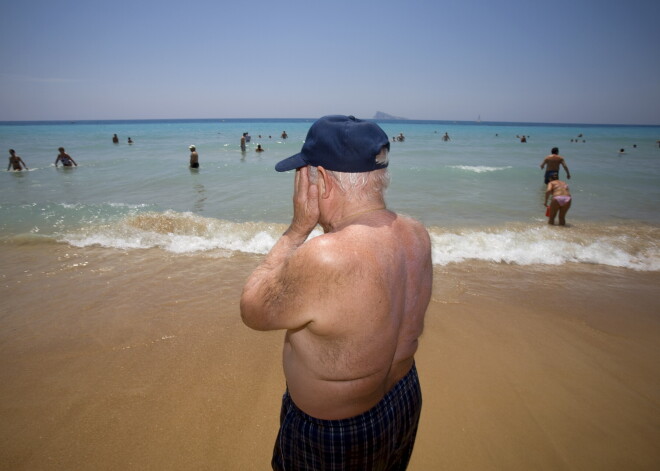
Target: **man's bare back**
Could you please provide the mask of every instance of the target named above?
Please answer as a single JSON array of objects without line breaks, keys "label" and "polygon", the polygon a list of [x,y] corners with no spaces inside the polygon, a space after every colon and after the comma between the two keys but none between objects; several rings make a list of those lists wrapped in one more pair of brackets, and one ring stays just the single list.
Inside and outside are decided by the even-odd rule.
[{"label": "man's bare back", "polygon": [[430,242],[425,229],[417,222],[385,210],[379,210],[360,216],[346,227],[308,241],[292,265],[301,269],[307,282],[295,308],[307,312],[308,323],[302,328],[289,330],[286,335],[283,357],[288,389],[296,405],[308,414],[321,419],[340,419],[360,414],[373,406],[410,370],[423,327],[424,314],[430,298],[432,273],[430,261]]},{"label": "man's bare back", "polygon": [[549,181],[550,175],[555,174],[559,177],[559,172],[560,166],[563,166],[565,170],[567,175],[567,179],[570,179],[570,172],[567,166],[563,157],[558,154],[558,148],[554,147],[551,152],[551,154],[546,157],[540,166],[542,170],[546,166],[545,179],[544,181],[546,185]]},{"label": "man's bare back", "polygon": [[553,155],[551,154],[546,157],[544,161],[547,167],[546,170],[558,171],[560,167],[560,165],[564,163],[564,160],[562,156],[558,155]]},{"label": "man's bare back", "polygon": [[[310,128],[301,152],[276,164],[276,171],[295,170],[292,223],[246,282],[240,301],[243,323],[256,330],[286,329],[282,360],[288,388],[282,399],[280,426],[273,453],[272,469],[320,469],[330,462],[338,469],[405,469],[413,449],[421,411],[422,397],[414,359],[432,289],[431,239],[422,224],[386,209],[383,193],[389,181],[388,166],[389,138],[378,125],[350,116],[330,115],[317,120]],[[321,225],[325,234],[306,240],[316,225]]]}]

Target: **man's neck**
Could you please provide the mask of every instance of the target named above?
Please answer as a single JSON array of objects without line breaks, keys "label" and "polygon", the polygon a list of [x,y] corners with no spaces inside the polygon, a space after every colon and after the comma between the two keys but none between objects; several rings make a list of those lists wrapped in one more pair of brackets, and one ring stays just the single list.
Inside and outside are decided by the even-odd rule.
[{"label": "man's neck", "polygon": [[386,209],[385,202],[381,200],[379,201],[370,201],[357,205],[351,204],[344,207],[328,225],[329,226],[325,232],[337,231],[365,217]]}]

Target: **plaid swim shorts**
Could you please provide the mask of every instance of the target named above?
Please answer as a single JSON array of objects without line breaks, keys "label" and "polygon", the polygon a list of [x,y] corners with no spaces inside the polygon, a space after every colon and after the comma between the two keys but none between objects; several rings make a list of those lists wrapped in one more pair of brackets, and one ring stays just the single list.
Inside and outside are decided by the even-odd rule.
[{"label": "plaid swim shorts", "polygon": [[377,405],[360,415],[340,420],[323,420],[307,415],[294,404],[287,390],[283,397],[280,418],[280,428],[276,441],[271,464],[274,470],[304,470],[325,471],[348,470],[405,470],[411,457],[420,416],[422,399],[417,371],[415,365],[384,397]]}]

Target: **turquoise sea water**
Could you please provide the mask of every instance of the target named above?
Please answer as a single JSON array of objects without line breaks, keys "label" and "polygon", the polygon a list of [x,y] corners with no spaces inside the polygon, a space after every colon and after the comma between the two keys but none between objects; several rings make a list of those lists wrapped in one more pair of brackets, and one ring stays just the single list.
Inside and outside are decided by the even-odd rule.
[{"label": "turquoise sea water", "polygon": [[[292,173],[280,174],[272,170],[276,162],[299,151],[312,120],[217,120],[128,121],[59,123],[0,123],[0,148],[16,150],[30,168],[28,172],[2,172],[0,178],[0,236],[4,243],[34,243],[46,239],[78,246],[102,245],[120,250],[137,250],[154,247],[176,253],[266,253],[291,218]],[[466,123],[415,121],[384,121],[379,123],[390,137],[403,133],[406,142],[392,142],[390,171],[393,179],[386,200],[392,209],[419,218],[430,230],[434,244],[434,262],[439,265],[477,260],[499,263],[560,265],[572,263],[600,264],[642,270],[659,271],[660,201],[660,126],[605,126],[508,123]],[[573,179],[568,180],[574,199],[566,228],[547,227],[543,204],[545,187],[540,163],[555,145],[566,159]],[[53,166],[60,145],[78,162],[79,167],[68,170]],[[189,145],[196,144],[200,159],[200,170],[188,169]],[[240,135],[247,131],[253,137],[245,154],[239,148]],[[261,154],[253,151],[259,143],[267,150]],[[120,144],[112,144],[112,134],[119,134]],[[446,131],[452,139],[446,143],[441,138]],[[525,144],[515,137],[529,136]],[[280,137],[283,130],[290,136],[285,140]],[[135,143],[127,145],[129,135]]]}]

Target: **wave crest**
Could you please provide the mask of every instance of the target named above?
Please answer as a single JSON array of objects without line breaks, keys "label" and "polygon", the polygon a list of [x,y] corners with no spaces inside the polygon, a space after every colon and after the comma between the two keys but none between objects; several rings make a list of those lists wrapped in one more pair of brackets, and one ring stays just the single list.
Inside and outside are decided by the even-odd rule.
[{"label": "wave crest", "polygon": [[541,227],[522,224],[503,228],[494,228],[490,230],[467,230],[449,231],[438,228],[431,228],[434,264],[443,265],[473,260],[522,265],[559,265],[567,263],[597,264],[646,271],[660,271],[660,251],[657,243],[660,230],[648,226],[626,227],[612,226],[588,225],[567,228]]},{"label": "wave crest", "polygon": [[[473,261],[481,261],[522,265],[559,265],[569,263],[597,264],[646,271],[660,271],[660,252],[658,244],[660,229],[650,226],[584,224],[564,228],[548,226],[542,223],[526,224],[522,223],[484,229],[479,228],[453,229],[430,227],[434,265],[443,265]],[[57,240],[79,247],[95,245],[121,249],[139,249],[158,248],[175,253],[221,252],[227,254],[234,252],[265,254],[272,248],[286,228],[285,224],[261,222],[247,222],[241,223],[209,218],[186,212],[164,211],[127,215],[113,223],[86,226],[80,230],[60,235]],[[318,228],[310,237],[322,234]]]}]

